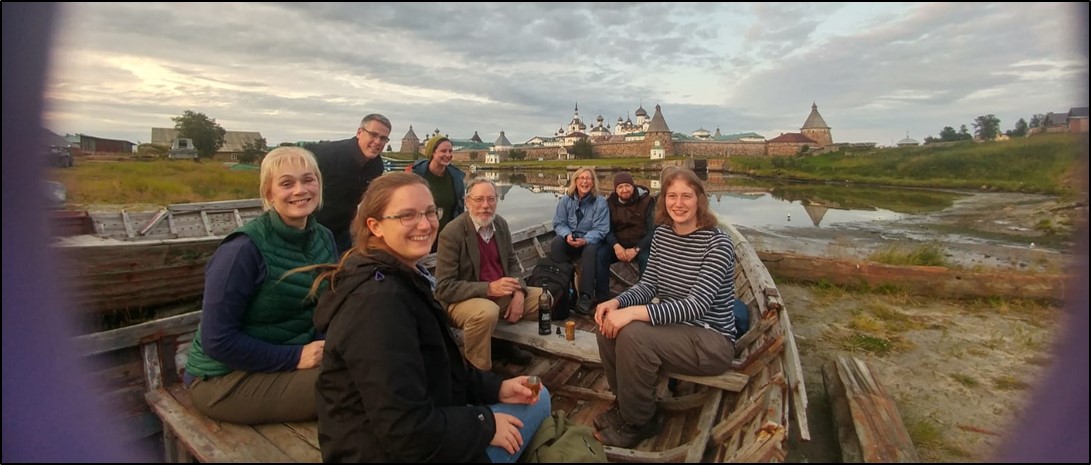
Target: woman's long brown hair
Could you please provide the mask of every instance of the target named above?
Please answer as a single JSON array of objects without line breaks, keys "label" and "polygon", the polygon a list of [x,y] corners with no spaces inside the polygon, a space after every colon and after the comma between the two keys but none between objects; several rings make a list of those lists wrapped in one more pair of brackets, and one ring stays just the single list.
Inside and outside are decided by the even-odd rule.
[{"label": "woman's long brown hair", "polygon": [[309,297],[315,297],[327,280],[330,285],[330,290],[334,289],[338,278],[350,257],[354,255],[368,255],[377,250],[389,250],[386,244],[381,238],[373,236],[367,226],[368,218],[380,219],[388,205],[393,194],[399,188],[415,184],[427,185],[426,181],[415,173],[397,172],[388,172],[370,183],[362,200],[359,205],[351,226],[354,236],[353,247],[343,254],[338,263],[310,265],[291,270],[290,273],[317,270],[321,270],[310,288]]}]

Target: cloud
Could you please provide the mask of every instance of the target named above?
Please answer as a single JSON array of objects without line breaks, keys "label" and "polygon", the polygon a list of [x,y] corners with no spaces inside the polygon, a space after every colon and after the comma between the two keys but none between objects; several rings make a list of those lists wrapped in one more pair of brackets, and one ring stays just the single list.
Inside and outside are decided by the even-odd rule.
[{"label": "cloud", "polygon": [[769,136],[799,129],[815,101],[838,141],[883,141],[908,130],[919,140],[947,125],[969,124],[979,114],[996,114],[1007,129],[1020,117],[1088,104],[1074,93],[1088,78],[1086,53],[1069,50],[1068,5],[940,4],[490,4],[200,3],[196,4],[64,4],[47,95],[47,125],[54,130],[146,142],[152,127],[171,126],[171,118],[188,109],[205,113],[230,130],[257,130],[271,142],[349,138],[363,115],[379,111],[392,119],[398,139],[412,124],[418,135],[436,128],[462,139],[476,132],[493,141],[503,129],[513,142],[551,134],[570,120],[577,101],[586,122],[601,114],[610,125],[642,105],[649,111],[660,103],[671,129],[680,132],[720,128],[725,133],[753,131]]}]

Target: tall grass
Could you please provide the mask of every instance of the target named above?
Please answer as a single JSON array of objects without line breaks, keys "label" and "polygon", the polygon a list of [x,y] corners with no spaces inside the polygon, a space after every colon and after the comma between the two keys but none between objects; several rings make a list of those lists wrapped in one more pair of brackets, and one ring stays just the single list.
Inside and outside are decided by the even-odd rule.
[{"label": "tall grass", "polygon": [[164,205],[172,203],[197,202],[258,197],[259,172],[255,170],[232,170],[222,163],[209,161],[198,163],[187,160],[159,160],[151,161],[95,162],[79,163],[72,168],[51,170],[50,177],[64,184],[68,192],[68,202],[75,204],[107,203],[118,204],[147,204]]},{"label": "tall grass", "polygon": [[893,244],[883,246],[869,255],[868,260],[893,265],[947,266],[947,261],[945,257],[945,250],[942,245],[933,242],[910,248],[907,248]]}]

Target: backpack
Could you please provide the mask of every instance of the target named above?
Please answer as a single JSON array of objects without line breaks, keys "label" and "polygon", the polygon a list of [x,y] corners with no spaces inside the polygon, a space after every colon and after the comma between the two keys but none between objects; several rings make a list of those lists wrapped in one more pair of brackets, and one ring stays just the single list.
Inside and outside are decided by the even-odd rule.
[{"label": "backpack", "polygon": [[521,462],[528,463],[606,463],[607,459],[603,444],[594,437],[592,427],[584,425],[578,425],[568,421],[564,410],[558,410],[544,420],[534,436],[530,441],[521,457]]},{"label": "backpack", "polygon": [[531,274],[526,280],[527,285],[542,288],[550,292],[554,300],[553,306],[550,310],[552,321],[558,321],[568,318],[570,309],[575,303],[572,298],[571,286],[574,274],[574,266],[567,262],[555,262],[549,258],[540,258],[538,263],[533,269]]}]

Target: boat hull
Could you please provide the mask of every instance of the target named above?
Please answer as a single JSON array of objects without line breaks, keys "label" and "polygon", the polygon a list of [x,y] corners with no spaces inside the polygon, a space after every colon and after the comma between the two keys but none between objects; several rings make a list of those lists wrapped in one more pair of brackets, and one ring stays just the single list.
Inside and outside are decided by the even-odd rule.
[{"label": "boat hull", "polygon": [[[810,439],[805,415],[807,402],[799,356],[785,306],[771,278],[749,243],[729,225],[721,225],[734,236],[737,262],[737,296],[751,308],[751,329],[738,340],[736,359],[730,372],[714,377],[671,376],[673,384],[664,376],[657,392],[664,421],[662,432],[630,449],[606,447],[609,460],[620,462],[780,462],[786,458],[790,422],[803,440]],[[229,431],[259,440],[237,450],[204,451],[221,458],[258,456],[256,449],[290,448],[296,461],[320,461],[315,423],[248,426],[222,424],[208,419],[193,411],[186,392],[177,385],[200,315],[198,311],[129,327],[80,337],[85,352],[104,367],[97,375],[106,385],[118,412],[125,412],[129,432],[145,435],[159,431],[148,427],[149,409],[133,393],[144,387],[148,401],[162,402],[169,395],[188,410],[182,414],[212,431]],[[572,319],[577,325],[575,341],[567,341],[563,335],[538,335],[536,322],[524,321],[515,325],[499,324],[494,337],[514,341],[537,355],[527,367],[498,363],[492,369],[500,375],[537,374],[552,394],[553,409],[566,411],[572,421],[590,426],[597,415],[608,409],[615,400],[599,360],[592,319],[576,316]],[[538,258],[545,255],[554,236],[547,223],[513,233],[513,241],[520,264],[517,273],[528,276]],[[130,366],[143,355],[146,379],[154,379],[146,373],[162,376],[161,384],[144,386],[139,372],[133,373]],[[616,265],[614,271],[617,282],[632,282],[632,268]],[[265,434],[276,429],[296,432],[290,436]],[[149,372],[149,359],[162,358]]]}]

